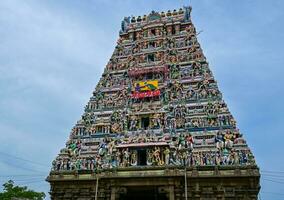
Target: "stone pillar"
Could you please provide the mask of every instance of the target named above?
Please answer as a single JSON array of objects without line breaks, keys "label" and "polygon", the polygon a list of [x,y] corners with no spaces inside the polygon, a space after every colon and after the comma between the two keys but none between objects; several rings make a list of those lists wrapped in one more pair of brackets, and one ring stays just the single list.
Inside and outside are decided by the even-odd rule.
[{"label": "stone pillar", "polygon": [[116,196],[117,191],[117,188],[116,187],[112,187],[111,190],[111,200],[116,200],[117,194]]},{"label": "stone pillar", "polygon": [[174,186],[169,186],[169,200],[175,200],[174,195]]}]

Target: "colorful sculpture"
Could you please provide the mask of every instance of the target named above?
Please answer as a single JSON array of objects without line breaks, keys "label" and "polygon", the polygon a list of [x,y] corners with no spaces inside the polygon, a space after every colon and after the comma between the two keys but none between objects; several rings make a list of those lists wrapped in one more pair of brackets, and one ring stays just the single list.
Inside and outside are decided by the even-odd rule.
[{"label": "colorful sculpture", "polygon": [[82,117],[72,129],[69,140],[52,164],[52,171],[77,170],[99,170],[116,168],[176,166],[239,165],[255,165],[254,157],[236,126],[236,122],[230,113],[222,97],[202,50],[197,40],[197,34],[190,17],[191,7],[185,7],[177,12],[159,13],[153,12],[146,17],[131,18],[127,17],[123,20],[117,45],[95,90],[86,107]]}]

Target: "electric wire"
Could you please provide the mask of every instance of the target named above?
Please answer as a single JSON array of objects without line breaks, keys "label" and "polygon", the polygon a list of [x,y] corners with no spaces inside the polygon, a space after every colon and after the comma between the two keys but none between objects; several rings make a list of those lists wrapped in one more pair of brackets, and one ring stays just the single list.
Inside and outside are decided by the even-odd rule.
[{"label": "electric wire", "polygon": [[40,182],[44,183],[47,181],[43,180],[33,180],[35,181],[22,182],[18,184],[25,185],[36,183],[40,183]]},{"label": "electric wire", "polygon": [[[19,179],[13,179],[11,180],[15,182],[18,181],[25,181],[38,180],[42,180],[45,178],[43,177],[33,177],[33,178]],[[6,180],[10,180],[8,179],[3,179]]]},{"label": "electric wire", "polygon": [[269,173],[281,173],[279,174],[283,173],[284,175],[284,171],[280,171],[266,170],[260,170],[260,172]]},{"label": "electric wire", "polygon": [[263,178],[263,180],[272,182],[280,184],[284,184],[284,181],[280,181],[276,180]]},{"label": "electric wire", "polygon": [[277,177],[281,177],[279,178],[284,177],[284,175],[271,174],[267,174],[263,173],[260,175],[265,176]]},{"label": "electric wire", "polygon": [[13,164],[9,163],[6,163],[9,165],[16,168],[21,169],[25,171],[27,171],[39,173],[46,173],[46,172],[34,169],[33,169],[26,167],[20,166],[14,163]]},{"label": "electric wire", "polygon": [[281,193],[269,192],[264,191],[260,193],[265,194],[279,195],[284,196],[284,193]]},{"label": "electric wire", "polygon": [[37,162],[36,162],[23,158],[9,154],[8,153],[0,152],[0,154],[5,155],[11,158],[18,159],[16,160],[21,160],[29,163],[32,164],[44,167],[49,167],[47,165]]},{"label": "electric wire", "polygon": [[27,174],[23,175],[23,174],[9,175],[0,175],[0,178],[11,177],[33,177],[40,176],[44,176],[48,175],[45,173],[41,173],[43,174]]}]

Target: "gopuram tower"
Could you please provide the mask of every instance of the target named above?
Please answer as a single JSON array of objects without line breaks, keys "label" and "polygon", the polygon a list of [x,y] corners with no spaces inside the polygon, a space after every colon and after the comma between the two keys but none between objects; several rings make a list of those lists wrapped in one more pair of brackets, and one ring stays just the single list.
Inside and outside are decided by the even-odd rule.
[{"label": "gopuram tower", "polygon": [[116,47],[89,101],[81,118],[73,127],[66,145],[52,163],[52,169],[47,179],[51,186],[50,194],[52,200],[66,199],[71,200],[183,200],[191,199],[198,200],[249,199],[256,200],[260,189],[260,174],[253,155],[228,108],[224,101],[198,41],[196,31],[191,19],[191,7],[185,7],[178,10],[158,13],[153,11],[147,15],[135,17],[126,17],[122,22]]}]

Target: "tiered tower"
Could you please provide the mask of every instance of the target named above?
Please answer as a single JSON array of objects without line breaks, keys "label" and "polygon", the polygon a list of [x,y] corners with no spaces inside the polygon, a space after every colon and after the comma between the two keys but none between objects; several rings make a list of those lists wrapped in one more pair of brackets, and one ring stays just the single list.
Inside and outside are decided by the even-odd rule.
[{"label": "tiered tower", "polygon": [[75,125],[66,144],[52,164],[52,169],[47,179],[51,185],[51,199],[104,199],[108,200],[139,199],[161,199],[165,200],[200,199],[257,199],[259,188],[259,170],[255,163],[254,157],[237,127],[235,121],[223,99],[197,39],[196,30],[191,20],[191,7],[185,7],[178,10],[158,13],[153,11],[148,15],[133,17],[126,17],[122,22],[117,45],[91,98],[86,107],[83,116]]}]

